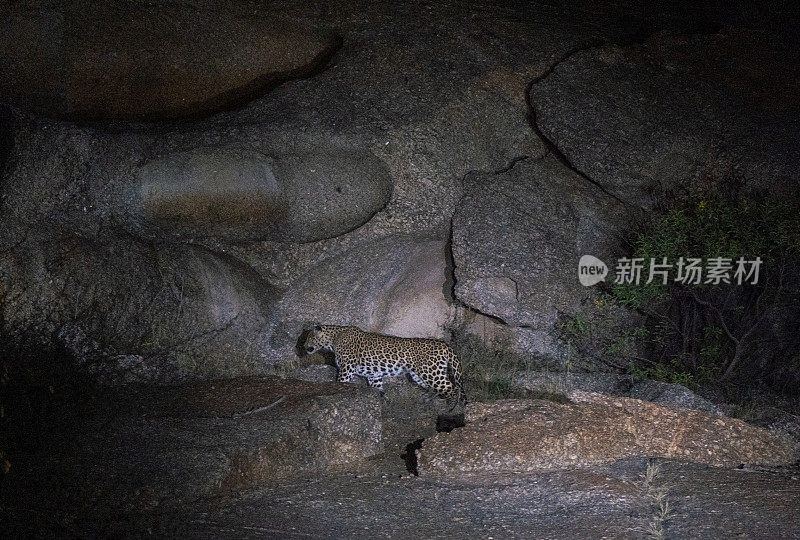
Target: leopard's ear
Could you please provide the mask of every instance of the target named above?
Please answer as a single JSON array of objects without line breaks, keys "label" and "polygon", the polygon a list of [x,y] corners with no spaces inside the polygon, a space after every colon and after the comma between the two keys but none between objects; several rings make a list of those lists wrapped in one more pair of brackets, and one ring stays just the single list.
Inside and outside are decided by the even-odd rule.
[{"label": "leopard's ear", "polygon": [[317,331],[321,331],[322,329],[323,328],[319,325],[315,325],[314,329]]}]

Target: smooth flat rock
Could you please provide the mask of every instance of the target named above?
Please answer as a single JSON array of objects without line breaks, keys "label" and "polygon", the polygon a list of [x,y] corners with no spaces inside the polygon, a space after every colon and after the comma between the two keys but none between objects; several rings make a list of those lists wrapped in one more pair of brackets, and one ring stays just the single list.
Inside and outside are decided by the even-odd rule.
[{"label": "smooth flat rock", "polygon": [[633,399],[604,396],[599,394],[576,391],[568,395],[575,403],[563,404],[538,400],[504,400],[492,403],[468,404],[466,412],[466,426],[450,433],[440,433],[424,442],[417,454],[419,474],[443,475],[461,473],[517,473],[603,463],[631,457],[658,457],[678,459],[716,466],[735,467],[743,464],[788,465],[797,461],[796,451],[788,443],[765,430],[734,419],[709,415],[703,412],[673,408]]},{"label": "smooth flat rock", "polygon": [[284,354],[294,354],[293,347],[300,333],[315,324],[358,324],[362,329],[406,337],[429,337],[439,339],[444,337],[442,326],[450,320],[452,309],[445,294],[447,278],[445,242],[400,235],[392,235],[374,242],[358,245],[336,257],[331,257],[300,278],[295,286],[282,297],[278,307],[279,312],[273,332],[276,348],[280,347]]},{"label": "smooth flat rock", "polygon": [[12,4],[0,9],[0,99],[40,114],[76,119],[161,119],[208,113],[237,105],[261,94],[278,82],[312,72],[337,49],[338,39],[333,33],[293,21],[272,17],[266,20],[252,15],[234,2],[215,3],[214,8],[183,3],[108,2],[86,0],[77,2],[41,2],[37,5]]}]

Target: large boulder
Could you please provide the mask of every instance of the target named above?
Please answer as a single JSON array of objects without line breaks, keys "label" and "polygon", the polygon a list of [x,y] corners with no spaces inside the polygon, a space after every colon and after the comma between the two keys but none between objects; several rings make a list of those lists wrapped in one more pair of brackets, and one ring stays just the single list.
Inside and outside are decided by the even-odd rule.
[{"label": "large boulder", "polygon": [[[0,313],[5,324],[4,347],[16,342],[27,348],[33,345],[28,340],[40,338],[45,349],[55,344],[67,351],[75,362],[101,374],[108,383],[132,380],[122,372],[131,368],[134,379],[152,382],[174,382],[189,376],[222,377],[263,372],[266,341],[263,330],[271,318],[279,292],[253,272],[243,272],[237,261],[221,253],[187,245],[159,246],[110,228],[93,237],[81,237],[59,229],[47,229],[34,233],[10,253],[0,254]],[[29,359],[39,364],[42,355],[35,355]]]},{"label": "large boulder", "polygon": [[[577,283],[574,264],[583,253],[612,258],[621,251],[620,233],[629,228],[627,207],[555,159],[530,125],[526,86],[537,79],[532,101],[546,130],[549,119],[534,93],[554,81],[571,60],[551,70],[553,63],[597,34],[616,39],[619,14],[576,13],[588,26],[562,26],[549,17],[519,17],[506,10],[490,10],[476,17],[467,4],[425,11],[388,9],[382,4],[359,5],[356,17],[348,0],[313,9],[298,3],[206,2],[42,2],[34,0],[0,6],[3,87],[13,104],[0,127],[0,161],[4,162],[0,199],[0,270],[2,277],[4,327],[45,342],[59,336],[74,351],[103,348],[109,376],[129,365],[136,379],[157,376],[157,365],[169,360],[179,370],[204,375],[263,373],[268,365],[290,360],[302,327],[312,322],[344,322],[394,334],[442,336],[457,303],[481,332],[509,336],[525,351],[553,353],[552,325],[560,311],[567,315],[592,294]],[[187,99],[186,107],[203,108],[188,97],[229,84],[237,88],[246,75],[294,69],[272,64],[278,57],[301,67],[337,40],[318,28],[335,28],[347,37],[333,62],[306,79],[288,82],[237,109],[198,119],[157,124],[116,122],[72,123],[26,114],[43,103],[54,106],[53,114],[126,117],[147,96],[169,94],[148,102],[155,117],[184,113],[171,108],[170,98]],[[148,89],[138,79],[153,76],[171,51],[179,58],[172,74],[188,73],[182,59],[193,64],[184,86],[166,88],[157,77]],[[91,92],[69,94],[74,101],[56,102],[59,80]],[[109,88],[105,82],[121,78],[127,65],[134,87]],[[452,242],[456,277],[455,300],[447,244],[453,213]],[[651,14],[625,11],[637,21]],[[170,33],[169,40],[152,39],[159,32]],[[454,16],[469,22],[451,25]]]},{"label": "large boulder", "polygon": [[257,17],[231,2],[217,3],[213,9],[174,4],[98,2],[87,0],[78,2],[57,2],[26,9],[13,3],[0,9],[0,99],[41,114],[82,119],[116,118],[155,119],[207,113],[239,104],[256,96],[283,80],[312,72],[335,51],[339,40],[333,33],[286,19]]},{"label": "large boulder", "polygon": [[[475,33],[450,26],[451,13],[431,13],[433,25],[422,25],[412,12],[396,12],[388,19],[383,6],[369,5],[355,18],[348,2],[310,10],[300,5],[187,2],[164,4],[41,3],[37,1],[1,7],[4,28],[17,28],[18,43],[0,53],[33,60],[24,64],[8,61],[1,70],[38,70],[47,58],[55,59],[39,82],[7,78],[1,84],[20,84],[30,96],[10,109],[10,121],[0,126],[0,160],[5,162],[0,190],[0,283],[4,329],[25,337],[26,345],[63,344],[81,361],[99,359],[93,370],[109,382],[174,380],[190,376],[226,376],[271,373],[271,365],[295,359],[294,347],[304,326],[314,322],[345,322],[397,335],[443,337],[454,312],[447,238],[464,171],[500,169],[520,155],[543,155],[544,148],[526,122],[525,85],[548,64],[551,54],[575,43],[570,35],[542,36],[535,46],[526,38],[535,22],[510,18],[504,32],[511,40],[490,38],[494,22],[480,21]],[[151,18],[153,31],[186,22],[169,40],[150,40],[144,48],[162,47],[166,55],[187,32],[194,61],[223,59],[213,81],[229,82],[241,59],[238,44],[286,24],[291,28],[289,60],[309,49],[311,28],[336,28],[348,37],[335,62],[309,78],[284,84],[238,109],[203,118],[158,124],[115,122],[75,123],[26,114],[44,102],[72,114],[69,103],[53,103],[48,84],[61,80],[61,43],[41,39],[38,52],[23,50],[33,36],[68,26],[76,34],[69,47],[100,45],[106,36],[119,36],[119,48],[126,54],[150,34],[135,29]],[[269,51],[251,47],[247,66],[269,66]],[[132,53],[106,58],[110,78]],[[159,64],[144,53],[142,75],[152,74]],[[97,18],[97,33],[80,30],[89,17]],[[156,99],[151,104],[159,118],[173,114],[157,108],[169,101]],[[114,20],[131,19],[131,28],[116,32]],[[457,50],[463,61],[453,64],[451,55],[429,52]],[[112,108],[97,114],[127,116],[126,109]],[[238,37],[221,44],[217,31]],[[96,88],[101,109],[107,94]],[[191,80],[198,93],[207,87]],[[133,101],[140,94],[125,89]],[[86,74],[95,69],[87,58]],[[481,46],[463,48],[475,39]]]},{"label": "large boulder", "polygon": [[520,161],[510,170],[497,174],[478,174],[467,178],[462,199],[453,218],[452,249],[455,268],[455,297],[469,307],[511,326],[530,329],[544,336],[550,336],[560,312],[572,313],[594,292],[578,282],[578,260],[587,253],[608,261],[624,252],[622,237],[629,213],[624,205],[566,168],[551,155],[541,159]]},{"label": "large boulder", "polygon": [[425,441],[418,453],[419,474],[435,474],[501,472],[518,473],[604,463],[630,457],[654,457],[671,458],[716,466],[733,467],[743,464],[788,465],[797,459],[796,451],[790,444],[765,430],[734,419],[709,415],[699,411],[676,409],[634,399],[604,396],[599,394],[576,391],[569,394],[574,403],[564,404],[538,400],[505,400],[492,403],[475,403],[467,406],[465,427],[449,433],[441,433]]},{"label": "large boulder", "polygon": [[800,130],[797,82],[800,78],[799,64],[784,60],[797,57],[797,44],[791,41],[766,40],[761,33],[730,31],[711,35],[682,35],[656,34],[641,45],[597,47],[572,55],[529,91],[540,131],[558,146],[575,167],[619,197],[634,204],[650,207],[664,194],[701,185],[712,189],[722,180],[750,189],[797,190],[800,153],[796,143]]},{"label": "large boulder", "polygon": [[[268,373],[267,366],[295,357],[292,348],[304,324],[298,324],[274,339],[271,332],[282,292],[309,274],[318,275],[320,292],[331,288],[318,267],[306,260],[303,267],[286,272],[266,266],[281,262],[282,253],[290,253],[290,260],[305,260],[296,254],[303,249],[322,258],[334,258],[328,249],[378,214],[391,197],[392,186],[382,161],[365,148],[304,148],[284,154],[265,144],[248,145],[249,149],[174,141],[152,158],[138,135],[101,134],[72,124],[20,121],[11,146],[11,164],[3,178],[0,218],[5,233],[0,240],[0,311],[8,332],[44,343],[63,343],[79,362],[98,360],[137,367],[137,378],[176,380],[188,374],[215,377]],[[424,249],[397,273],[411,280],[386,297],[384,283],[374,282],[371,295],[386,299],[385,313],[377,317],[386,323],[425,322],[434,329],[441,322],[446,268],[444,242]],[[423,319],[395,308],[400,297],[434,315]],[[129,380],[113,365],[99,371],[121,381]],[[242,254],[242,244],[261,248],[251,259]],[[337,239],[322,247],[307,242],[331,236]],[[355,273],[375,263],[362,257]],[[329,282],[344,286],[347,273]],[[319,320],[324,313],[313,313],[308,320]]]},{"label": "large boulder", "polygon": [[447,281],[446,246],[444,241],[419,239],[403,235],[393,235],[374,242],[358,245],[338,256],[329,258],[300,277],[279,301],[275,327],[270,330],[273,347],[282,355],[291,355],[300,332],[314,324],[352,324],[365,330],[405,337],[421,337],[442,338],[454,312],[446,294],[445,285]]}]

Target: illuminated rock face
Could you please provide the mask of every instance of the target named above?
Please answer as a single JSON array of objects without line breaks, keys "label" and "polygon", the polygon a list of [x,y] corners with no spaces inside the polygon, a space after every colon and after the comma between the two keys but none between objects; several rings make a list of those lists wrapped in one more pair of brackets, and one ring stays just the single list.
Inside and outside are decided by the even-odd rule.
[{"label": "illuminated rock face", "polygon": [[442,241],[422,241],[395,235],[367,245],[360,246],[337,257],[330,258],[309,271],[283,296],[278,304],[273,327],[269,329],[277,349],[289,354],[296,339],[297,329],[310,328],[310,324],[330,324],[355,325],[373,331],[404,337],[446,338],[444,326],[452,319],[454,310],[445,293],[447,274],[445,255],[446,244]]},{"label": "illuminated rock face", "polygon": [[313,154],[287,154],[271,157],[259,152],[230,147],[226,148],[202,148],[172,154],[146,162],[136,172],[136,182],[122,190],[117,211],[135,232],[154,235],[163,234],[184,239],[214,237],[232,240],[268,240],[282,242],[311,242],[340,235],[356,228],[367,221],[388,202],[393,190],[389,174],[380,160],[366,151]]},{"label": "illuminated rock face", "polygon": [[184,6],[147,4],[66,2],[64,6],[48,7],[42,10],[14,11],[0,19],[0,93],[18,106],[48,116],[76,119],[159,119],[204,114],[235,106],[259,95],[281,81],[313,72],[337,47],[338,40],[333,34],[272,17],[267,20],[236,12],[236,7],[223,4],[216,10],[188,9]]},{"label": "illuminated rock face", "polygon": [[606,396],[594,393],[575,391],[568,395],[573,402],[565,404],[539,400],[503,400],[491,403],[468,404],[466,412],[466,427],[449,433],[440,433],[424,442],[419,453],[419,474],[488,473],[522,473],[611,462],[632,457],[661,457],[724,467],[759,464],[770,465],[788,465],[797,459],[796,449],[772,433],[739,420],[692,410],[679,409],[633,399]]}]

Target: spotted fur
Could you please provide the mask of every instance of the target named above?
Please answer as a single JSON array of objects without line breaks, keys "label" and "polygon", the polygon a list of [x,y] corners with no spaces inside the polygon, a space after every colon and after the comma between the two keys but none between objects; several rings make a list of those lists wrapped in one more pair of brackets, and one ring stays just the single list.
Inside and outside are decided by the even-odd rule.
[{"label": "spotted fur", "polygon": [[315,327],[309,334],[305,343],[305,350],[309,354],[325,349],[333,352],[338,370],[338,382],[351,382],[357,375],[366,378],[370,386],[383,391],[383,377],[392,377],[407,373],[420,386],[433,389],[442,398],[449,399],[457,392],[460,401],[465,401],[461,380],[461,363],[452,348],[444,342],[422,338],[403,338],[366,332],[354,326],[323,325]]}]

